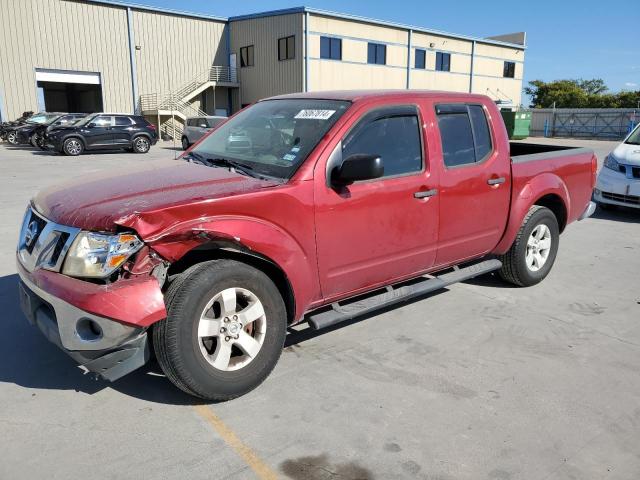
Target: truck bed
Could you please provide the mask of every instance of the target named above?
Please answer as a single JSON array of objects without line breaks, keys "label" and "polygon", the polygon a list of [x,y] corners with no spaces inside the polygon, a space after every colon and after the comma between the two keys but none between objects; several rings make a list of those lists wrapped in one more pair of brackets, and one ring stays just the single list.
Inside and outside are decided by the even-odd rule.
[{"label": "truck bed", "polygon": [[593,153],[591,149],[579,147],[562,146],[554,145],[517,142],[509,142],[511,159],[514,163],[519,162],[561,157],[569,155],[576,155],[582,153]]}]

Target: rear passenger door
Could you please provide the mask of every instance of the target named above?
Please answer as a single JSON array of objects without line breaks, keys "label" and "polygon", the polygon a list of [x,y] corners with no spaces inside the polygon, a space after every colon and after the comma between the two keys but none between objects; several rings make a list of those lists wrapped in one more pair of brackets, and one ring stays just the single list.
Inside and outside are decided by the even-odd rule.
[{"label": "rear passenger door", "polygon": [[440,148],[435,148],[442,157],[437,161],[441,165],[440,184],[439,246],[436,261],[437,265],[451,264],[488,253],[497,245],[505,229],[510,203],[510,152],[500,152],[496,147],[496,135],[492,128],[488,108],[480,103],[435,103],[432,107],[439,133],[436,137],[440,142]]},{"label": "rear passenger door", "polygon": [[130,144],[133,135],[137,128],[136,126],[130,117],[122,115],[118,115],[114,117],[113,136],[113,140],[114,146],[126,146]]}]

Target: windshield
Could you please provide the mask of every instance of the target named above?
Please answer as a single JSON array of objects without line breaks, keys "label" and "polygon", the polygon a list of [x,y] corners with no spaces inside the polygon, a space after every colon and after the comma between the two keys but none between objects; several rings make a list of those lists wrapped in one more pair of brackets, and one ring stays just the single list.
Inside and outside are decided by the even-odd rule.
[{"label": "windshield", "polygon": [[57,114],[36,114],[38,115],[34,115],[27,120],[27,123],[40,124],[44,124],[49,122],[59,117],[61,115]]},{"label": "windshield", "polygon": [[626,144],[639,145],[640,145],[640,123],[633,131],[629,136],[625,142]]},{"label": "windshield", "polygon": [[307,99],[283,99],[259,102],[242,111],[214,131],[193,149],[193,158],[203,159],[212,165],[227,166],[231,163],[235,163],[255,174],[285,179],[290,178],[315,147],[320,140],[350,106],[350,102],[342,101]]}]

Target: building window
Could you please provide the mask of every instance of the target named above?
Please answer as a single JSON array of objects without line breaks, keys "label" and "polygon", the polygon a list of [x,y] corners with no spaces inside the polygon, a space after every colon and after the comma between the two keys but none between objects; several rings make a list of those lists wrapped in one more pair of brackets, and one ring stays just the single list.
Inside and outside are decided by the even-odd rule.
[{"label": "building window", "polygon": [[280,61],[287,60],[295,58],[295,36],[289,36],[282,38],[278,39],[278,60]]},{"label": "building window", "polygon": [[368,57],[367,62],[370,64],[375,64],[386,65],[386,45],[382,44],[372,43],[368,43]]},{"label": "building window", "polygon": [[436,71],[450,71],[450,61],[451,55],[448,53],[440,52],[436,52]]},{"label": "building window", "polygon": [[425,69],[426,67],[426,51],[422,49],[416,49],[415,52],[415,60],[414,67],[417,69]]},{"label": "building window", "polygon": [[320,39],[320,58],[326,59],[341,60],[342,58],[342,40],[338,38],[326,37],[322,36]]},{"label": "building window", "polygon": [[503,73],[503,77],[510,78],[515,78],[515,63],[513,62],[506,61],[504,62]]},{"label": "building window", "polygon": [[241,67],[249,67],[254,66],[254,45],[249,45],[251,46],[240,47],[240,55]]}]

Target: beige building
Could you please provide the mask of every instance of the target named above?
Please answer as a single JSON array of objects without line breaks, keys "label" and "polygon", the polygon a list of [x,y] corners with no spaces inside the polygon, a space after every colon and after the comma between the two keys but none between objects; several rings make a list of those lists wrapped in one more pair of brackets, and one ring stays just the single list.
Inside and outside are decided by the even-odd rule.
[{"label": "beige building", "polygon": [[3,0],[0,12],[0,107],[1,120],[12,119],[29,110],[84,112],[103,111],[140,112],[161,125],[163,132],[179,135],[185,117],[209,114],[225,115],[262,98],[283,93],[340,89],[434,89],[487,94],[495,100],[518,105],[521,98],[525,43],[524,32],[487,38],[475,38],[307,8],[298,8],[227,18],[165,10],[104,0]]}]

